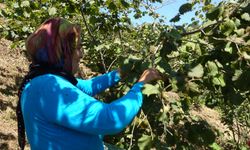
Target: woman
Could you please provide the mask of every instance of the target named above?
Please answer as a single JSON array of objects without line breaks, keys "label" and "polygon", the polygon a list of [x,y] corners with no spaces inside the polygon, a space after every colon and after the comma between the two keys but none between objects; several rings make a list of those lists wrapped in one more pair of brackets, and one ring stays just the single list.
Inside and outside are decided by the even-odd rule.
[{"label": "woman", "polygon": [[25,145],[25,129],[32,150],[76,150],[80,149],[93,150],[99,150],[104,149],[102,139],[102,135],[114,134],[123,130],[132,120],[138,112],[142,104],[142,96],[141,89],[143,84],[160,78],[159,74],[156,70],[152,69],[145,70],[138,81],[127,94],[119,99],[107,104],[95,99],[93,96],[116,84],[122,76],[121,71],[116,70],[106,74],[88,80],[76,79],[73,75],[77,72],[82,54],[80,50],[80,27],[65,20],[60,18],[53,18],[46,21],[32,34],[28,38],[26,42],[26,48],[31,58],[32,62],[29,73],[26,76],[19,91],[19,100],[17,109],[18,121],[19,144],[22,150]]}]

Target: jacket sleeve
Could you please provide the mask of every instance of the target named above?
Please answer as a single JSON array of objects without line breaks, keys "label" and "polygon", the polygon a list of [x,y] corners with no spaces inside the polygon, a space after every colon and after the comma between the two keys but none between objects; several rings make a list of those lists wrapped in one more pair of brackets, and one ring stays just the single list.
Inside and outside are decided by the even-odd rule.
[{"label": "jacket sleeve", "polygon": [[44,114],[49,121],[65,127],[70,128],[77,131],[92,134],[101,135],[114,134],[119,132],[123,130],[129,124],[139,111],[142,104],[143,97],[141,91],[143,85],[142,81],[134,85],[127,94],[109,104],[104,103],[86,94],[77,88],[72,85],[65,83],[60,83],[61,86],[57,89],[53,88],[54,92],[47,91],[48,95],[46,96],[48,105],[44,111]]},{"label": "jacket sleeve", "polygon": [[91,96],[93,96],[97,94],[114,85],[120,80],[120,76],[118,72],[119,71],[114,71],[107,73],[100,76],[95,77],[87,80],[83,80],[78,78],[77,80],[78,82],[76,86],[82,91],[87,94]]}]

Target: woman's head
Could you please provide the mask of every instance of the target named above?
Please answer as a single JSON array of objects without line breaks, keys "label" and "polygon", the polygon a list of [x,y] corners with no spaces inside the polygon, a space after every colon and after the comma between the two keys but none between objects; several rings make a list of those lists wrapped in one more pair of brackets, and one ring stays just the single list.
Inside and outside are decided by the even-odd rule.
[{"label": "woman's head", "polygon": [[82,57],[80,50],[80,27],[77,25],[71,23],[64,19],[60,18],[53,18],[47,20],[33,33],[29,36],[26,42],[26,48],[28,53],[31,57],[33,64],[38,64],[51,66],[64,69],[66,71],[70,72],[74,74],[77,71],[80,58],[77,57]]}]

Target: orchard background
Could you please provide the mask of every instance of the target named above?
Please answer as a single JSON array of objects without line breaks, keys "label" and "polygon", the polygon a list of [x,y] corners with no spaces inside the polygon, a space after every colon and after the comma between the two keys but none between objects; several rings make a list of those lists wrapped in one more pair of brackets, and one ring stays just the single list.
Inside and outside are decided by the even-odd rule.
[{"label": "orchard background", "polygon": [[[181,6],[175,17],[168,18],[172,25],[165,25],[166,19],[156,12],[156,4],[161,5],[163,0],[69,0],[65,1],[59,0],[0,0],[0,49],[0,84],[0,118],[1,122],[0,133],[0,149],[17,149],[17,135],[15,109],[17,100],[17,90],[23,76],[27,72],[29,63],[24,45],[25,39],[45,20],[52,17],[62,17],[80,25],[82,29],[82,49],[85,57],[81,61],[81,71],[78,76],[88,78],[121,67],[129,73],[128,77],[117,86],[106,91],[96,97],[108,103],[125,94],[146,68],[155,67],[163,74],[165,80],[145,85],[143,90],[144,96],[144,103],[140,112],[130,125],[122,133],[112,136],[106,136],[104,141],[108,143],[124,149],[192,149],[211,149],[215,150],[226,149],[249,149],[247,143],[250,139],[250,25],[250,0],[223,1],[216,5],[212,4],[210,0],[191,0]],[[182,15],[196,9],[195,16],[191,22],[176,26]],[[150,15],[154,21],[135,26],[131,23],[132,19],[139,19],[145,15]]]}]

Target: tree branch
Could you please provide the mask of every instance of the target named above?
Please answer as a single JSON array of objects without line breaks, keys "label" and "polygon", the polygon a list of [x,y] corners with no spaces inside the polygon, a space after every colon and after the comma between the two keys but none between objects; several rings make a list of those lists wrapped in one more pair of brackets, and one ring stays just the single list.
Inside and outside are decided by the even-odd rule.
[{"label": "tree branch", "polygon": [[212,26],[217,25],[223,22],[224,22],[224,20],[220,20],[222,21],[219,21],[215,23],[211,24],[207,26],[193,31],[182,33],[181,36],[185,36],[193,34],[200,32],[203,32],[204,34],[204,30]]},{"label": "tree branch", "polygon": [[[95,41],[96,41],[96,40],[91,31],[90,27],[89,27],[84,14],[83,9],[83,3],[81,9],[81,14],[83,18],[84,25],[86,26],[88,33],[92,39],[92,41]],[[97,44],[95,42],[93,43]]]},{"label": "tree branch", "polygon": [[105,63],[103,54],[101,50],[99,50],[100,55],[102,63],[105,73],[107,73],[106,64]]},{"label": "tree branch", "polygon": [[109,72],[111,68],[117,59],[118,59],[119,55],[111,62],[111,63],[108,68],[107,71],[108,72]]},{"label": "tree branch", "polygon": [[133,137],[135,126],[136,123],[134,121],[132,131],[131,132],[132,136],[130,140],[130,144],[128,150],[131,150],[133,142]]},{"label": "tree branch", "polygon": [[204,43],[196,41],[189,40],[183,39],[182,41],[195,43],[198,44],[206,46],[209,50],[213,50],[213,46],[208,43]]}]

